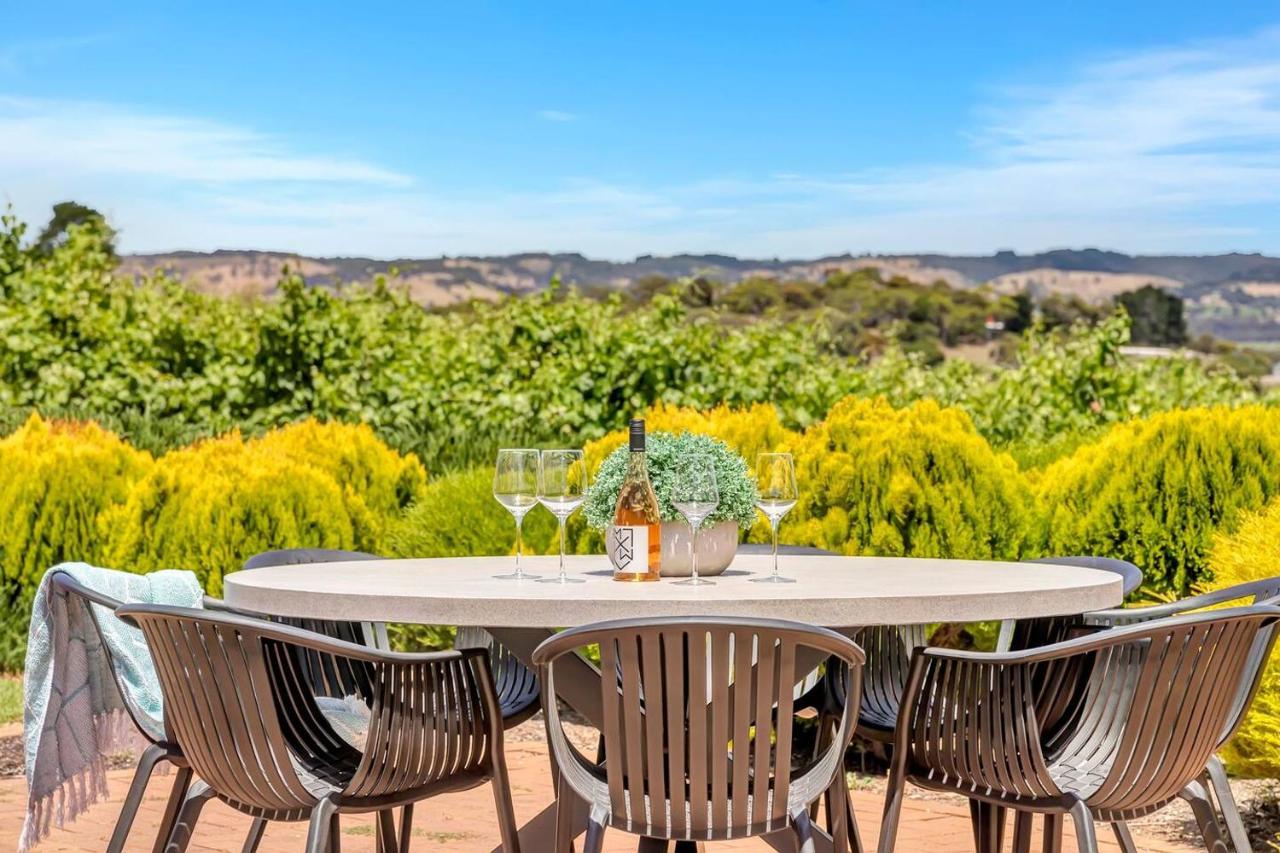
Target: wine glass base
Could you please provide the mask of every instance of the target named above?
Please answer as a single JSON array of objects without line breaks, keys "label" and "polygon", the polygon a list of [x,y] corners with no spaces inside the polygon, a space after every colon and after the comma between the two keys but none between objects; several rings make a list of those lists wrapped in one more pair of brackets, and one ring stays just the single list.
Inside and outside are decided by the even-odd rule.
[{"label": "wine glass base", "polygon": [[673,585],[714,585],[713,581],[700,577],[691,577],[687,579],[673,582]]},{"label": "wine glass base", "polygon": [[585,578],[571,577],[564,577],[556,576],[554,577],[539,578],[537,582],[543,583],[565,584],[563,585],[585,583]]},{"label": "wine glass base", "polygon": [[527,580],[534,580],[539,578],[541,576],[525,572],[520,573],[512,573],[501,575],[497,575],[493,576],[494,579],[503,580],[512,580],[516,581]]},{"label": "wine glass base", "polygon": [[750,582],[759,583],[771,583],[778,584],[795,583],[796,579],[782,576],[769,575],[761,577],[749,578]]}]

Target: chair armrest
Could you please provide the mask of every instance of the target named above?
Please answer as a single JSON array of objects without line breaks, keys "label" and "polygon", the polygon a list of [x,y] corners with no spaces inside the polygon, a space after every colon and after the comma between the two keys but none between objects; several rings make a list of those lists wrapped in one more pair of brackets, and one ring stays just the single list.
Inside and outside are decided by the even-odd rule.
[{"label": "chair armrest", "polygon": [[1270,578],[1240,584],[1168,603],[1128,608],[1114,608],[1086,613],[1083,618],[1091,624],[1110,627],[1135,624],[1159,618],[1179,615],[1234,602],[1258,603],[1273,599],[1280,594],[1280,578]]}]

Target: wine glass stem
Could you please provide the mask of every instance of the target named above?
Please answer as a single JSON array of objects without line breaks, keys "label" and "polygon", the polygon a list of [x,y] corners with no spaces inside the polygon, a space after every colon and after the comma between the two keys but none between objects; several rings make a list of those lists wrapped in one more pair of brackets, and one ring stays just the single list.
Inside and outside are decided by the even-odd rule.
[{"label": "wine glass stem", "polygon": [[700,524],[695,523],[692,527],[692,547],[691,562],[692,580],[693,584],[698,584],[698,543]]},{"label": "wine glass stem", "polygon": [[771,519],[772,539],[772,548],[773,564],[772,575],[775,579],[779,576],[778,553],[779,527],[779,521],[775,519]]},{"label": "wine glass stem", "polygon": [[566,544],[566,520],[563,516],[559,518],[559,553],[560,557],[559,568],[559,576],[562,583],[566,578],[565,556]]},{"label": "wine glass stem", "polygon": [[523,577],[523,569],[521,560],[522,554],[522,532],[523,514],[516,516],[517,535],[516,542],[516,569],[515,575],[518,580]]}]

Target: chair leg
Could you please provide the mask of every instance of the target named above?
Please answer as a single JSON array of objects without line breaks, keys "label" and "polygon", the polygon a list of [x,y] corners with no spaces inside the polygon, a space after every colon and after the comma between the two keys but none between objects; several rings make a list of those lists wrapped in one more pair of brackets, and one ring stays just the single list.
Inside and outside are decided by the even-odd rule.
[{"label": "chair leg", "polygon": [[376,813],[375,822],[375,849],[380,853],[396,853],[397,847],[397,834],[395,829],[394,810],[386,809]]},{"label": "chair leg", "polygon": [[1079,853],[1098,853],[1098,848],[1093,817],[1086,804],[1082,801],[1078,801],[1072,807],[1070,811],[1076,836]]},{"label": "chair leg", "polygon": [[878,847],[878,853],[894,853],[899,820],[901,813],[905,791],[905,777],[902,770],[895,765],[890,771],[887,788]]},{"label": "chair leg", "polygon": [[1034,813],[1015,810],[1014,818],[1013,853],[1030,853]]},{"label": "chair leg", "polygon": [[584,853],[602,853],[607,813],[597,807],[592,810],[588,823],[584,845]]},{"label": "chair leg", "polygon": [[149,781],[155,767],[165,756],[166,752],[162,747],[152,744],[145,749],[140,757],[128,792],[116,822],[112,836],[107,847],[107,853],[121,853]]},{"label": "chair leg", "polygon": [[185,853],[189,844],[201,811],[206,803],[213,795],[212,789],[204,782],[198,781],[190,787],[176,818],[165,847],[166,853]]},{"label": "chair leg", "polygon": [[518,826],[515,818],[506,765],[500,749],[495,749],[493,763],[491,785],[493,789],[500,833],[504,853],[521,853]]},{"label": "chair leg", "polygon": [[1199,781],[1188,784],[1179,795],[1189,803],[1202,836],[1204,846],[1207,853],[1229,853],[1229,849],[1222,835],[1218,818],[1204,786]]},{"label": "chair leg", "polygon": [[802,809],[792,815],[792,827],[796,837],[798,853],[815,853],[815,843],[813,837],[812,824],[807,809]]},{"label": "chair leg", "polygon": [[341,832],[339,815],[335,812],[330,818],[329,839],[329,853],[341,853]]},{"label": "chair leg", "polygon": [[825,794],[825,807],[827,815],[828,830],[832,836],[832,842],[833,850],[842,853],[850,849],[849,830],[848,825],[849,809],[846,804],[847,800],[847,789],[844,783],[844,773],[839,771]]},{"label": "chair leg", "polygon": [[576,795],[562,773],[557,787],[556,802],[555,853],[571,853],[573,840],[575,835],[573,823],[573,803]]},{"label": "chair leg", "polygon": [[[1122,821],[1118,821],[1111,824],[1118,844],[1120,846],[1122,853],[1137,853],[1137,849],[1127,824]],[[1246,849],[1245,853],[1249,853]]]},{"label": "chair leg", "polygon": [[1000,853],[1002,847],[1006,808],[977,800],[970,800],[970,807],[975,839],[975,847],[979,853]]},{"label": "chair leg", "polygon": [[860,834],[852,799],[851,793],[846,789],[844,792],[844,803],[847,814],[846,819],[849,835],[850,847],[851,853],[865,853],[865,849]]},{"label": "chair leg", "polygon": [[1238,853],[1248,853],[1252,848],[1228,779],[1225,767],[1218,755],[1212,755],[1206,767],[1209,780],[1220,811],[1230,836],[1232,845]]},{"label": "chair leg", "polygon": [[1054,813],[1047,813],[1044,819],[1043,853],[1062,853],[1063,839],[1063,815]]},{"label": "chair leg", "polygon": [[332,827],[332,818],[336,813],[336,806],[330,798],[324,797],[312,808],[306,848],[306,853],[327,853],[329,846],[329,838]]},{"label": "chair leg", "polygon": [[403,807],[399,837],[399,853],[408,853],[410,846],[410,841],[412,834],[412,829],[413,803],[408,803]]},{"label": "chair leg", "polygon": [[255,818],[252,823],[248,834],[242,848],[242,853],[256,853],[259,846],[266,827],[267,822],[265,818]]},{"label": "chair leg", "polygon": [[152,849],[154,853],[164,853],[178,819],[179,812],[184,803],[193,778],[193,772],[190,768],[178,767],[175,771],[174,777]]}]

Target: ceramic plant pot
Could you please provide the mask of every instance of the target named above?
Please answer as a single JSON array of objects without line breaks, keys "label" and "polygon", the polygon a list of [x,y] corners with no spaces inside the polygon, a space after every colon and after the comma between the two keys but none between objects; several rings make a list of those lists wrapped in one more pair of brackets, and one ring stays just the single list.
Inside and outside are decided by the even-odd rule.
[{"label": "ceramic plant pot", "polygon": [[[723,521],[718,523],[703,526],[698,537],[699,561],[698,559],[699,576],[714,576],[723,573],[732,562],[737,550],[739,535],[738,525],[732,521]],[[661,553],[660,574],[664,577],[686,577],[692,574],[691,553],[692,531],[688,523],[680,522],[663,522],[661,526]]]}]

